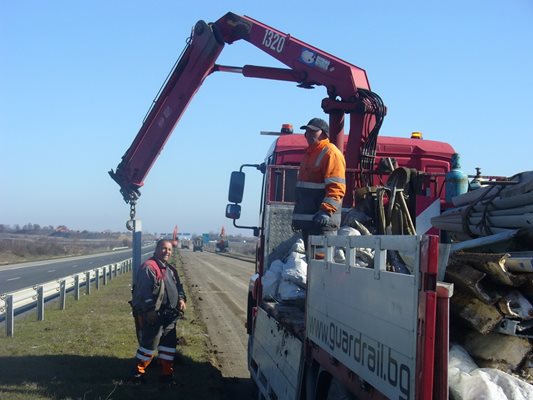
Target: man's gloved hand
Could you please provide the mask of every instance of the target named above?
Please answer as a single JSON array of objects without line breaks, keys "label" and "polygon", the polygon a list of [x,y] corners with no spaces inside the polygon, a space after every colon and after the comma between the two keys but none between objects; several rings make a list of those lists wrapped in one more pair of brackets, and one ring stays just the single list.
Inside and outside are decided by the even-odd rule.
[{"label": "man's gloved hand", "polygon": [[318,211],[313,217],[313,222],[317,225],[323,227],[327,226],[329,224],[330,220],[330,215],[327,213],[323,211]]}]

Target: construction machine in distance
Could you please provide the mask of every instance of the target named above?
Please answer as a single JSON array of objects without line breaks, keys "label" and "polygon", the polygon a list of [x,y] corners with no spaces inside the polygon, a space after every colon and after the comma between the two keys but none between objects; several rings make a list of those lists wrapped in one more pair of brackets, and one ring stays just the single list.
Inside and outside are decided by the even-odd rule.
[{"label": "construction machine in distance", "polygon": [[219,237],[216,242],[215,249],[216,252],[228,252],[229,246],[229,244],[225,233],[225,229],[226,228],[222,227],[220,232]]},{"label": "construction machine in distance", "polygon": [[[439,240],[429,222],[445,205],[445,175],[450,169],[450,159],[455,152],[451,144],[423,139],[418,135],[406,138],[377,136],[387,109],[379,96],[372,91],[365,70],[249,17],[228,13],[213,23],[198,21],[183,53],[151,108],[136,137],[111,176],[119,184],[122,197],[134,209],[146,176],[189,103],[206,78],[213,72],[237,72],[244,76],[293,82],[302,88],[325,87],[327,94],[320,105],[329,118],[330,140],[344,153],[347,167],[347,189],[342,208],[347,213],[359,204],[373,204],[376,221],[381,221],[375,235],[366,237],[311,237],[307,256],[309,263],[306,294],[303,301],[285,304],[264,298],[262,281],[282,248],[292,236],[291,219],[298,166],[306,146],[303,136],[286,127],[280,133],[264,162],[252,165],[264,175],[259,223],[253,230],[258,239],[256,273],[251,277],[247,308],[248,364],[252,379],[263,397],[271,399],[339,399],[343,398],[447,399],[448,311],[450,287],[438,286]],[[248,65],[237,67],[218,65],[216,61],[224,46],[241,40],[246,41],[289,67],[277,68]],[[226,215],[237,225],[244,186],[243,168],[232,174]],[[365,268],[355,264],[360,248],[373,249],[376,258]],[[400,253],[409,261],[409,269],[390,270],[387,263]],[[333,254],[339,248],[345,249],[346,257],[343,263],[334,263]],[[345,115],[349,117],[349,132],[345,135]]]},{"label": "construction machine in distance", "polygon": [[172,247],[174,248],[178,248],[179,243],[178,238],[178,228],[176,224],[173,230],[172,241]]}]

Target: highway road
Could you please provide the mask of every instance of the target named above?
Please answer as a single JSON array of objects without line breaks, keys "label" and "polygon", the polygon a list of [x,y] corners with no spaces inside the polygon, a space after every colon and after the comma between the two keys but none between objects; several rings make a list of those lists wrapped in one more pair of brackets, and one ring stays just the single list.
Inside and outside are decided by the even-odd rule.
[{"label": "highway road", "polygon": [[[131,249],[123,250],[100,254],[41,261],[0,266],[0,294],[9,293],[58,279],[121,261],[132,257]],[[143,256],[143,260],[153,254],[155,244],[149,246],[143,247],[142,252]]]}]

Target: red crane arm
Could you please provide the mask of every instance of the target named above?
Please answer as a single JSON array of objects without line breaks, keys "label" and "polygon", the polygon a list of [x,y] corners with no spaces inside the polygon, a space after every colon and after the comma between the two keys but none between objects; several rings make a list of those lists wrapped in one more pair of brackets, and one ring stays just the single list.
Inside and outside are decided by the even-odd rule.
[{"label": "red crane arm", "polygon": [[[140,195],[139,190],[146,176],[192,98],[207,76],[215,71],[238,72],[244,76],[297,82],[298,86],[308,88],[318,85],[326,86],[328,97],[322,101],[322,107],[330,116],[330,139],[342,149],[343,144],[344,114],[350,113],[350,136],[346,153],[348,167],[364,166],[361,154],[371,156],[377,133],[372,134],[384,112],[380,107],[380,101],[376,102],[375,95],[371,92],[365,71],[299,40],[248,17],[228,13],[214,23],[197,22],[186,47],[150,110],[140,130],[115,171],[111,170],[109,174],[119,184],[121,192],[126,202],[134,204]],[[225,44],[230,44],[238,40],[245,40],[285,64],[289,69],[263,67],[247,65],[241,68],[216,65],[216,61]],[[363,150],[365,145],[370,145],[369,150]]]},{"label": "red crane arm", "polygon": [[218,57],[224,45],[218,42],[212,34],[211,28],[204,21],[199,21],[195,26],[187,45],[165,84],[148,113],[136,137],[124,155],[115,172],[111,170],[108,174],[119,184],[121,193],[127,203],[135,202],[140,195],[139,189],[143,184],[145,178],[181,116],[206,77],[211,73],[215,61]]},{"label": "red crane arm", "polygon": [[[221,18],[212,25],[215,33],[224,43],[230,44],[237,40],[245,40],[289,67],[295,73],[301,86],[306,87],[311,87],[315,85],[321,85],[326,87],[330,96],[337,96],[346,101],[355,96],[358,88],[370,90],[368,79],[365,71],[334,56],[249,17],[228,13]],[[262,76],[248,75],[250,76],[277,79],[275,75],[270,76],[268,72]]]}]

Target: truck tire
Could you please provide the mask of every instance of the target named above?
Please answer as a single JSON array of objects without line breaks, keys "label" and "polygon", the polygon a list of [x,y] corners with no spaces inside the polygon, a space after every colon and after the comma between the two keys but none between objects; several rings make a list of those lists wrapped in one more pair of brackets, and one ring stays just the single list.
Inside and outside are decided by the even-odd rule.
[{"label": "truck tire", "polygon": [[357,398],[347,390],[343,384],[333,377],[332,378],[327,393],[326,400],[357,400]]}]

